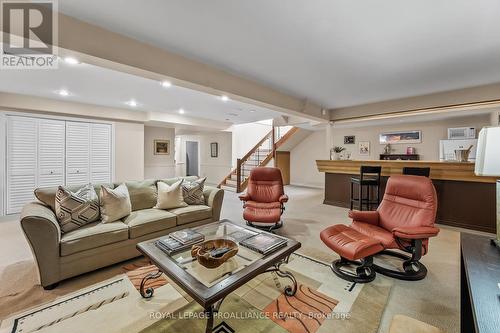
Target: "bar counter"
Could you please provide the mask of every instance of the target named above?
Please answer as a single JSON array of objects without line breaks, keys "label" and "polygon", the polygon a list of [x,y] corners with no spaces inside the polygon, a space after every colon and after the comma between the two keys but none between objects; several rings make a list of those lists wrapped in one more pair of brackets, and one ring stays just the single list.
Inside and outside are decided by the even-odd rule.
[{"label": "bar counter", "polygon": [[496,232],[496,198],[495,177],[482,177],[474,175],[474,163],[443,162],[435,161],[399,161],[377,160],[316,160],[318,170],[325,173],[325,196],[324,203],[347,208],[350,206],[350,179],[352,175],[359,175],[360,166],[365,165],[382,167],[382,174],[381,195],[385,190],[385,185],[389,176],[398,174],[402,174],[403,167],[431,167],[430,177],[433,181],[438,197],[438,204],[437,223],[492,233]]}]

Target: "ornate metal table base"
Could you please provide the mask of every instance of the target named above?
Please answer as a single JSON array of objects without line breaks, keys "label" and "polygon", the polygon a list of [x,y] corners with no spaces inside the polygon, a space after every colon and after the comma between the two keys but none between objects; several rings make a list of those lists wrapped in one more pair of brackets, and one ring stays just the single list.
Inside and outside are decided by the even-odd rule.
[{"label": "ornate metal table base", "polygon": [[274,264],[274,268],[273,266],[262,273],[272,272],[276,272],[277,275],[282,278],[287,278],[291,280],[293,285],[289,285],[285,287],[284,291],[287,296],[294,296],[297,290],[297,281],[296,279],[291,272],[281,270],[280,266],[283,264],[287,264],[289,260],[289,257],[287,257]]},{"label": "ornate metal table base", "polygon": [[142,280],[140,286],[140,290],[139,290],[142,297],[147,299],[152,297],[155,290],[151,287],[145,289],[145,286],[147,281],[159,278],[162,274],[162,273],[159,269],[155,272],[153,272],[146,275]]},{"label": "ornate metal table base", "polygon": [[[287,257],[274,264],[271,268],[269,268],[261,273],[270,273],[275,272],[279,277],[283,278],[287,278],[291,280],[292,285],[287,285],[284,289],[284,293],[288,296],[295,296],[297,289],[297,281],[291,272],[282,270],[281,267],[282,264],[287,264],[289,260],[289,257]],[[207,317],[206,333],[211,333],[213,329],[214,321],[214,315],[218,313],[221,305],[224,299],[224,297],[215,303],[204,309]],[[140,293],[142,297],[147,299],[152,297],[155,290],[151,287],[145,289],[145,285],[147,281],[161,277],[162,272],[158,270],[159,271],[150,273],[143,278],[140,285]]]}]

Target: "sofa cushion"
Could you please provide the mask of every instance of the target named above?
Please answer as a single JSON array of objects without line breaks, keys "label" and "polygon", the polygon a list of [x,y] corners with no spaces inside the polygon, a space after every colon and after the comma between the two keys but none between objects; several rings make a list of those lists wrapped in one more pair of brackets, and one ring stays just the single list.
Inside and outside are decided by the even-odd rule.
[{"label": "sofa cushion", "polygon": [[129,228],[129,236],[131,239],[159,231],[168,229],[176,226],[176,215],[167,211],[154,208],[139,210],[133,212],[128,216],[123,219],[123,221]]},{"label": "sofa cushion", "polygon": [[178,177],[163,179],[159,180],[169,185],[173,185],[176,182],[182,179],[185,181],[190,182],[192,182],[198,179],[198,177],[196,176],[187,176],[183,177]]},{"label": "sofa cushion", "polygon": [[169,212],[175,214],[177,217],[177,225],[181,225],[193,222],[211,218],[212,216],[212,208],[208,206],[204,205],[188,205],[190,206],[177,208],[169,210]]},{"label": "sofa cushion", "polygon": [[164,209],[170,209],[187,206],[183,199],[183,194],[181,185],[183,181],[182,179],[172,185],[168,185],[162,181],[157,181],[158,198],[156,206],[153,208]]},{"label": "sofa cushion", "polygon": [[116,222],[106,223],[96,222],[86,225],[78,229],[69,232],[62,235],[60,246],[61,256],[66,256],[75,253],[99,247],[116,242],[124,241],[128,239],[128,227],[121,220]]},{"label": "sofa cushion", "polygon": [[[55,214],[56,209],[55,206],[55,198],[58,187],[44,187],[35,189],[34,193],[37,199],[45,205],[50,207]],[[100,192],[101,186],[105,186],[108,188],[114,189],[116,185],[104,183],[99,183],[97,184],[92,184],[96,193],[100,198]],[[65,186],[64,188],[72,192],[76,192],[87,185],[78,185],[74,186]]]},{"label": "sofa cushion", "polygon": [[69,191],[60,185],[56,195],[55,207],[56,209],[55,213],[61,229],[62,233],[68,232],[77,229],[82,226],[98,220],[100,215],[99,200],[96,192],[91,184],[87,184],[76,192]]},{"label": "sofa cushion", "polygon": [[133,211],[151,208],[155,206],[157,202],[157,197],[156,180],[145,180],[143,181],[130,181],[125,183],[128,189],[132,206],[132,211]]},{"label": "sofa cushion", "polygon": [[182,184],[182,189],[184,200],[187,204],[192,205],[202,205],[205,203],[205,199],[203,193],[204,188],[204,184],[206,180],[206,176],[205,178],[201,178],[194,181],[193,182],[185,181]]},{"label": "sofa cushion", "polygon": [[109,189],[105,187],[101,187],[101,198],[100,202],[101,218],[103,223],[108,223],[112,222],[117,221],[127,216],[131,213],[131,202],[127,187],[123,183],[114,189]]}]

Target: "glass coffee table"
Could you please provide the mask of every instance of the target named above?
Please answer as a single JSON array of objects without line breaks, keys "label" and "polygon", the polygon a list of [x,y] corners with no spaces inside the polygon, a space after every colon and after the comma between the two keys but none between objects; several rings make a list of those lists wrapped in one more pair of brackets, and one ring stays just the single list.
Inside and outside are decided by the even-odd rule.
[{"label": "glass coffee table", "polygon": [[[288,279],[293,283],[285,287],[284,292],[290,296],[296,295],[297,283],[295,277],[289,272],[281,269],[281,265],[287,263],[290,255],[301,247],[300,243],[294,240],[282,237],[287,240],[287,244],[271,253],[264,255],[239,245],[237,254],[215,269],[209,269],[199,264],[197,260],[192,258],[190,248],[181,252],[169,255],[155,245],[156,240],[145,241],[137,244],[137,249],[154,263],[158,268],[158,272],[151,273],[142,280],[140,290],[142,297],[147,298],[152,297],[154,292],[153,288],[144,288],[145,284],[148,280],[158,278],[163,272],[204,308],[207,316],[207,323],[206,332],[212,332],[214,318],[213,314],[218,312],[221,304],[226,296],[260,274],[268,272],[275,272],[279,276]],[[251,232],[256,234],[265,232],[254,228],[239,226],[227,220],[216,222],[191,229],[195,230],[205,235],[205,240],[220,238],[227,238],[239,243],[243,236]]]}]

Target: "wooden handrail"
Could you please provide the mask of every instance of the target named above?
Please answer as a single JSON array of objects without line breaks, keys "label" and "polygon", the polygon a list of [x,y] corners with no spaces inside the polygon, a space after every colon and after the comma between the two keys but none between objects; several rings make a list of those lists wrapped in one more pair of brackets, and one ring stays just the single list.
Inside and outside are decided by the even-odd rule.
[{"label": "wooden handrail", "polygon": [[277,149],[287,141],[290,137],[296,133],[299,129],[298,127],[293,127],[275,143],[275,149]]},{"label": "wooden handrail", "polygon": [[222,185],[226,184],[226,180],[232,176],[232,175],[236,174],[236,192],[239,193],[245,189],[248,183],[248,177],[244,179],[244,175],[242,172],[242,166],[261,146],[266,140],[271,139],[271,151],[267,153],[265,158],[261,162],[259,158],[257,160],[258,166],[265,165],[270,162],[271,159],[275,158],[276,150],[294,134],[300,129],[296,127],[292,127],[285,135],[275,142],[275,128],[274,128],[264,136],[247,154],[240,159],[237,159],[237,163],[236,168],[231,171],[218,185],[219,189]]},{"label": "wooden handrail", "polygon": [[258,148],[272,135],[273,131],[272,130],[264,136],[263,139],[260,140],[246,155],[241,158],[242,163],[246,162],[251,155],[256,152]]}]

